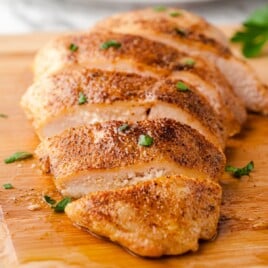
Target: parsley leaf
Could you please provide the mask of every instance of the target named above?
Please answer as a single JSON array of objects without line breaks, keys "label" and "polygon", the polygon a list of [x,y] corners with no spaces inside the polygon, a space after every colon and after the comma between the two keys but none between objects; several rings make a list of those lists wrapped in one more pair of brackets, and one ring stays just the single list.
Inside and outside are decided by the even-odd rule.
[{"label": "parsley leaf", "polygon": [[232,173],[234,177],[239,178],[245,175],[249,175],[249,174],[254,168],[254,162],[252,161],[250,161],[247,165],[241,168],[238,168],[230,165],[226,166],[225,171],[230,172]]},{"label": "parsley leaf", "polygon": [[119,48],[121,47],[121,43],[120,43],[115,40],[109,40],[101,44],[100,48],[104,50],[105,50],[111,47]]},{"label": "parsley leaf", "polygon": [[70,50],[74,52],[78,50],[78,46],[75,44],[71,43],[69,47]]},{"label": "parsley leaf", "polygon": [[4,161],[6,164],[13,163],[13,162],[22,160],[30,158],[34,155],[33,154],[26,152],[17,152],[15,153],[9,157],[4,160]]},{"label": "parsley leaf", "polygon": [[254,11],[252,13],[246,21],[245,23],[247,26],[254,25],[252,26],[268,27],[268,5],[265,6]]},{"label": "parsley leaf", "polygon": [[79,96],[78,103],[80,105],[85,104],[87,102],[87,98],[85,94],[83,92],[79,92]]},{"label": "parsley leaf", "polygon": [[195,60],[194,60],[191,58],[187,58],[183,60],[183,64],[189,67],[192,67],[196,64]]},{"label": "parsley leaf", "polygon": [[141,146],[148,147],[152,145],[153,143],[153,138],[151,136],[142,134],[142,135],[139,136],[139,139],[138,144]]},{"label": "parsley leaf", "polygon": [[13,189],[14,188],[12,184],[8,183],[4,184],[3,183],[3,188],[6,189]]},{"label": "parsley leaf", "polygon": [[176,33],[177,34],[183,37],[187,35],[187,33],[184,29],[180,28],[176,28],[174,29]]},{"label": "parsley leaf", "polygon": [[153,11],[160,12],[166,11],[167,8],[164,6],[157,6],[153,8],[155,10]]},{"label": "parsley leaf", "polygon": [[51,208],[53,208],[55,212],[60,213],[64,212],[65,210],[65,206],[66,208],[67,204],[71,202],[71,198],[69,197],[65,197],[67,198],[64,198],[60,201],[54,206]]},{"label": "parsley leaf", "polygon": [[176,84],[176,86],[177,90],[182,91],[184,92],[189,90],[188,86],[184,83],[180,81]]},{"label": "parsley leaf", "polygon": [[52,199],[50,196],[44,195],[44,199],[48,204],[52,205],[56,203],[56,200]]},{"label": "parsley leaf", "polygon": [[183,15],[179,12],[173,11],[175,12],[171,12],[169,15],[172,17],[177,17]]},{"label": "parsley leaf", "polygon": [[242,43],[242,51],[244,56],[249,58],[258,56],[261,52],[261,51],[264,46],[268,41],[268,4],[262,8],[255,10],[243,24],[244,29],[235,33],[231,39],[232,42]]},{"label": "parsley leaf", "polygon": [[129,129],[129,125],[128,124],[124,124],[118,127],[118,132],[124,132]]}]

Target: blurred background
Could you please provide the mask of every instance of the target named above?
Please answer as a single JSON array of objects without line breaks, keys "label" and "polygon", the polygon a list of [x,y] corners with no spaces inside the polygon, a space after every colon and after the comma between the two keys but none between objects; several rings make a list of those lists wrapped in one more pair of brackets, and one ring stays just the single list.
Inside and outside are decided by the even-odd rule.
[{"label": "blurred background", "polygon": [[237,24],[242,22],[252,10],[267,4],[268,0],[179,0],[167,1],[123,0],[114,1],[110,0],[0,0],[0,16],[1,20],[0,29],[0,34],[5,34],[24,33],[38,31],[62,31],[80,29],[85,29],[92,25],[98,20],[111,14],[122,11],[153,5],[169,5],[181,7],[197,13],[205,17],[210,21],[217,24]]}]

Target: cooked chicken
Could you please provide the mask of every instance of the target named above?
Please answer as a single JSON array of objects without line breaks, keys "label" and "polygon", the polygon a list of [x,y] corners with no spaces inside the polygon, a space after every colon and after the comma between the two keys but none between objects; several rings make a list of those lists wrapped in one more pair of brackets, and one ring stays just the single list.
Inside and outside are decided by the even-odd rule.
[{"label": "cooked chicken", "polygon": [[[199,57],[194,56],[190,59],[195,61],[194,67],[186,64],[189,53],[182,52],[167,45],[134,35],[123,34],[101,31],[67,35],[59,38],[51,42],[40,51],[36,58],[35,67],[35,74],[38,79],[44,75],[50,74],[66,68],[74,68],[78,66],[83,66],[105,70],[120,71],[139,74],[143,76],[152,76],[158,78],[169,75],[177,79],[183,78],[189,83],[195,83],[196,87],[199,91],[210,103],[218,113],[222,116],[228,131],[231,135],[239,132],[241,124],[245,121],[246,117],[245,107],[232,91],[229,85],[216,67]],[[120,47],[111,47],[107,49],[101,49],[100,46],[110,40],[116,40]],[[74,52],[69,49],[71,43],[76,44],[79,48]]]},{"label": "cooked chicken", "polygon": [[[119,33],[131,34],[138,35],[142,37],[168,45],[181,51],[193,56],[197,55],[216,64],[221,71],[232,86],[237,95],[244,101],[248,109],[266,114],[268,114],[268,88],[262,84],[252,69],[243,61],[237,58],[231,53],[226,40],[218,29],[205,21],[204,19],[180,9],[167,9],[162,12],[155,12],[152,8],[125,13],[113,16],[99,23],[97,27],[100,32],[101,29],[110,30]],[[169,15],[175,12],[180,14],[176,16]]]},{"label": "cooked chicken", "polygon": [[268,113],[268,91],[244,62],[233,56],[224,35],[216,28],[197,16],[182,10],[172,9],[156,12],[152,8],[114,16],[100,23],[89,32],[65,35],[50,42],[36,56],[34,68],[35,82],[23,96],[21,103],[42,141],[36,150],[42,170],[53,174],[57,189],[65,196],[80,198],[67,206],[66,213],[75,224],[92,232],[109,238],[139,255],[154,257],[177,254],[198,250],[198,239],[211,239],[216,233],[221,197],[221,189],[217,182],[224,170],[226,161],[223,152],[227,137],[237,133],[246,119],[245,103],[250,110]]},{"label": "cooked chicken", "polygon": [[[166,35],[183,36],[180,46],[190,54],[192,49],[188,51],[184,48],[188,45],[189,47],[193,46],[193,49],[198,48],[202,51],[204,49],[213,53],[221,53],[221,55],[226,56],[230,54],[229,43],[225,35],[216,27],[208,22],[203,18],[196,15],[185,10],[174,8],[167,9],[163,12],[155,12],[155,10],[151,8],[136,10],[122,13],[111,16],[101,21],[95,25],[94,30],[110,30],[114,32],[132,34],[142,36],[151,39],[160,39],[158,41],[174,46],[172,41],[166,40],[165,41]],[[171,16],[170,13],[178,13],[178,16]],[[148,35],[144,34],[146,30]],[[163,35],[164,39],[160,40]]]},{"label": "cooked chicken", "polygon": [[[124,122],[116,121],[68,129],[59,135],[44,140],[39,146],[36,151],[42,169],[46,172],[50,172],[54,175],[57,188],[63,195],[77,198],[90,192],[120,188],[124,186],[135,184],[140,181],[145,181],[162,176],[179,174],[192,177],[217,180],[222,173],[225,163],[225,158],[223,153],[196,131],[171,119],[157,119],[155,120],[147,120],[132,124],[123,132],[118,129]],[[153,144],[149,147],[139,145],[140,135],[148,135],[153,138]]]},{"label": "cooked chicken", "polygon": [[69,204],[66,208],[66,212],[68,216],[75,224],[101,236],[107,237],[111,240],[120,244],[135,253],[142,256],[158,257],[164,255],[170,255],[181,254],[190,250],[195,251],[198,249],[198,239],[210,239],[215,236],[219,214],[219,210],[221,199],[221,188],[217,183],[204,179],[191,178],[177,175],[178,176],[162,177],[154,179],[121,189],[92,193],[80,199]]},{"label": "cooked chicken", "polygon": [[[103,122],[111,120],[122,120],[132,122],[145,119],[164,118],[171,118],[188,125],[197,130],[216,146],[223,148],[225,143],[225,139],[227,135],[224,131],[224,127],[217,115],[206,100],[198,92],[194,86],[187,84],[190,90],[184,91],[180,91],[176,86],[179,80],[165,79],[157,80],[156,78],[144,77],[134,74],[85,69],[63,71],[57,74],[40,79],[30,87],[22,99],[22,104],[29,117],[33,119],[33,122],[37,132],[41,138],[48,137],[58,134],[68,128],[98,122]],[[86,96],[87,102],[79,106],[79,95],[81,92]]]}]

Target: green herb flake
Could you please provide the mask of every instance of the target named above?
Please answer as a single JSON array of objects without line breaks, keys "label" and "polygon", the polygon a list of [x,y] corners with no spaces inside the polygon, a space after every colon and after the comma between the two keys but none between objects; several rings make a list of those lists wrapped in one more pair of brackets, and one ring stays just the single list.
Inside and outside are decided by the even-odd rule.
[{"label": "green herb flake", "polygon": [[77,51],[79,47],[75,44],[73,43],[71,43],[69,47],[69,49],[73,52]]},{"label": "green herb flake", "polygon": [[121,43],[117,42],[119,41],[113,40],[109,40],[107,41],[102,44],[101,44],[100,48],[104,50],[105,50],[111,47],[119,48],[121,47]]},{"label": "green herb flake", "polygon": [[237,42],[242,44],[242,52],[245,57],[249,58],[259,56],[262,50],[262,49],[268,41],[268,4],[262,8],[255,10],[243,24],[244,28],[240,31],[238,31],[232,36],[231,41],[233,42]]},{"label": "green herb flake", "polygon": [[182,15],[182,13],[178,12],[171,12],[169,15],[172,17],[177,17]]},{"label": "green herb flake", "polygon": [[141,146],[148,147],[152,145],[153,143],[153,138],[150,136],[146,134],[146,135],[143,134],[139,136],[138,144]]},{"label": "green herb flake", "polygon": [[129,129],[129,125],[128,124],[124,124],[119,127],[118,128],[118,132],[124,132]]},{"label": "green herb flake", "polygon": [[64,212],[65,210],[65,206],[66,208],[67,204],[71,202],[71,198],[69,197],[65,197],[54,206],[51,208],[53,208],[55,212],[60,213]]},{"label": "green herb flake", "polygon": [[191,59],[192,58],[188,58],[184,60],[183,63],[185,65],[189,67],[193,67],[196,63],[195,60]]},{"label": "green herb flake", "polygon": [[3,188],[6,189],[13,189],[14,188],[12,184],[8,183],[4,184],[3,183]]},{"label": "green herb flake", "polygon": [[180,81],[176,84],[176,86],[177,90],[182,91],[184,92],[189,90],[188,86],[184,83]]},{"label": "green herb flake", "polygon": [[249,175],[249,174],[254,168],[254,162],[252,161],[250,161],[247,165],[241,168],[238,168],[230,165],[226,166],[225,171],[230,172],[232,173],[234,177],[239,178],[245,175]]},{"label": "green herb flake", "polygon": [[164,6],[157,6],[153,8],[154,10],[154,11],[158,12],[162,12],[167,10],[168,9]]},{"label": "green herb flake", "polygon": [[182,36],[186,36],[187,34],[185,30],[180,28],[175,28],[175,32],[179,35]]},{"label": "green herb flake", "polygon": [[33,154],[26,152],[17,152],[15,153],[9,157],[4,160],[5,163],[7,164],[12,163],[16,161],[24,160],[25,159],[32,158]]},{"label": "green herb flake", "polygon": [[85,104],[87,102],[87,98],[85,94],[83,92],[79,92],[79,96],[78,103],[80,105]]},{"label": "green herb flake", "polygon": [[48,204],[53,205],[56,203],[56,200],[52,199],[50,196],[46,195],[44,195],[44,199]]},{"label": "green herb flake", "polygon": [[0,117],[3,118],[8,118],[8,116],[6,114],[0,113]]}]

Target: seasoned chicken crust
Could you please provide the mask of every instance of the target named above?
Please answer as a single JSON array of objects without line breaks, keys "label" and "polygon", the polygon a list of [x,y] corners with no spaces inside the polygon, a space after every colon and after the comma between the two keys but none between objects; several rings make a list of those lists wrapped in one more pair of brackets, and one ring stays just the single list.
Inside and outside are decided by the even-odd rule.
[{"label": "seasoned chicken crust", "polygon": [[121,189],[93,193],[69,204],[66,208],[67,216],[77,225],[99,235],[107,237],[111,240],[120,244],[135,253],[142,256],[157,257],[164,255],[174,255],[181,254],[188,251],[196,251],[198,248],[198,239],[210,239],[215,236],[219,214],[219,210],[221,199],[221,187],[212,181],[204,179],[189,178],[177,175],[178,176],[162,177],[154,179]]},{"label": "seasoned chicken crust", "polygon": [[[113,15],[98,22],[94,28],[103,29],[109,29],[115,32],[124,32],[138,35],[144,32],[150,33],[155,31],[158,35],[163,34],[171,35],[175,38],[182,39],[184,43],[204,49],[204,47],[211,52],[218,53],[226,57],[231,56],[228,40],[224,34],[216,27],[209,23],[203,18],[195,14],[186,11],[186,10],[175,8],[168,8],[162,12],[156,12],[151,7],[146,9],[136,10]],[[172,13],[177,13],[177,16],[171,16]],[[144,31],[138,31],[143,29]]]},{"label": "seasoned chicken crust", "polygon": [[[167,8],[164,12],[155,12],[152,8],[128,12],[110,17],[98,23],[97,27],[100,32],[103,29],[119,33],[135,34],[160,43],[166,44],[181,51],[193,56],[197,56],[203,58],[210,65],[215,63],[232,87],[234,91],[245,104],[248,109],[256,112],[260,112],[264,114],[268,114],[268,88],[262,84],[252,68],[244,61],[238,58],[231,53],[226,37],[221,32],[221,31],[201,18],[184,10]],[[169,15],[175,12],[181,14],[177,16]]]},{"label": "seasoned chicken crust", "polygon": [[[41,138],[58,134],[66,128],[87,124],[106,121],[114,119],[121,120],[135,121],[139,119],[151,119],[165,117],[174,119],[182,123],[187,124],[196,129],[216,145],[224,148],[226,138],[228,135],[222,121],[204,97],[201,96],[195,86],[185,82],[181,79],[168,78],[159,80],[152,77],[144,77],[137,74],[132,74],[120,72],[96,70],[97,69],[81,69],[62,71],[58,73],[41,79],[32,85],[24,95],[21,103],[27,113],[28,117],[33,119],[33,124],[37,132]],[[177,87],[177,82],[184,82],[190,89],[186,91],[180,91]],[[86,96],[87,102],[83,105],[79,105],[79,95],[81,92]],[[121,113],[117,112],[118,109],[122,109]],[[174,116],[170,113],[174,110]],[[64,120],[68,122],[63,125]],[[62,124],[58,124],[60,119]],[[104,111],[101,116],[101,110]],[[125,103],[129,105],[122,105]],[[95,115],[97,112],[99,116]],[[46,130],[48,127],[50,131]]]},{"label": "seasoned chicken crust", "polygon": [[245,62],[233,55],[226,38],[221,31],[202,18],[184,10],[173,8],[154,9],[150,8],[115,15],[105,19],[89,30],[60,36],[48,43],[37,53],[34,64],[34,82],[22,97],[21,104],[41,140],[35,152],[42,170],[53,175],[56,187],[61,194],[72,198],[73,202],[67,205],[66,213],[74,224],[95,234],[108,238],[140,256],[157,257],[164,255],[175,255],[197,250],[199,239],[211,239],[216,235],[222,192],[218,182],[224,171],[226,160],[223,152],[227,138],[239,132],[247,118],[246,109],[268,115],[268,89]]},{"label": "seasoned chicken crust", "polygon": [[[223,116],[228,125],[229,131],[232,135],[240,131],[240,125],[244,123],[246,119],[246,112],[242,102],[234,93],[225,79],[213,63],[207,64],[207,61],[195,55],[190,56],[195,62],[195,66],[189,67],[183,62],[189,58],[189,53],[180,50],[167,45],[160,42],[151,40],[140,36],[128,34],[121,34],[103,30],[97,31],[62,36],[52,41],[43,48],[36,56],[34,68],[36,78],[53,73],[66,68],[73,68],[77,66],[84,66],[90,68],[96,68],[106,70],[113,70],[133,73],[137,73],[144,76],[152,76],[160,78],[163,76],[171,75],[175,77],[180,76],[189,77],[189,81],[193,81],[197,78],[199,83],[205,84],[205,88],[212,87],[208,94],[200,90],[199,92],[208,97],[209,94],[215,95],[217,99],[214,105],[217,105],[219,114]],[[101,45],[110,40],[114,40],[120,44],[120,48],[101,49]],[[70,43],[75,43],[79,48],[75,53],[69,49]]]},{"label": "seasoned chicken crust", "polygon": [[[222,151],[206,140],[201,134],[189,127],[170,119],[157,119],[141,121],[133,124],[129,124],[129,128],[124,132],[119,132],[118,128],[126,122],[114,121],[68,129],[59,135],[46,139],[38,146],[36,153],[43,171],[52,173],[55,178],[55,182],[58,189],[65,195],[70,195],[77,198],[86,193],[98,190],[104,190],[116,188],[137,183],[137,181],[150,179],[154,176],[176,174],[176,173],[217,180],[222,173],[225,165],[225,157]],[[140,146],[138,143],[140,135],[148,135],[153,138],[153,143],[150,147]]]}]

